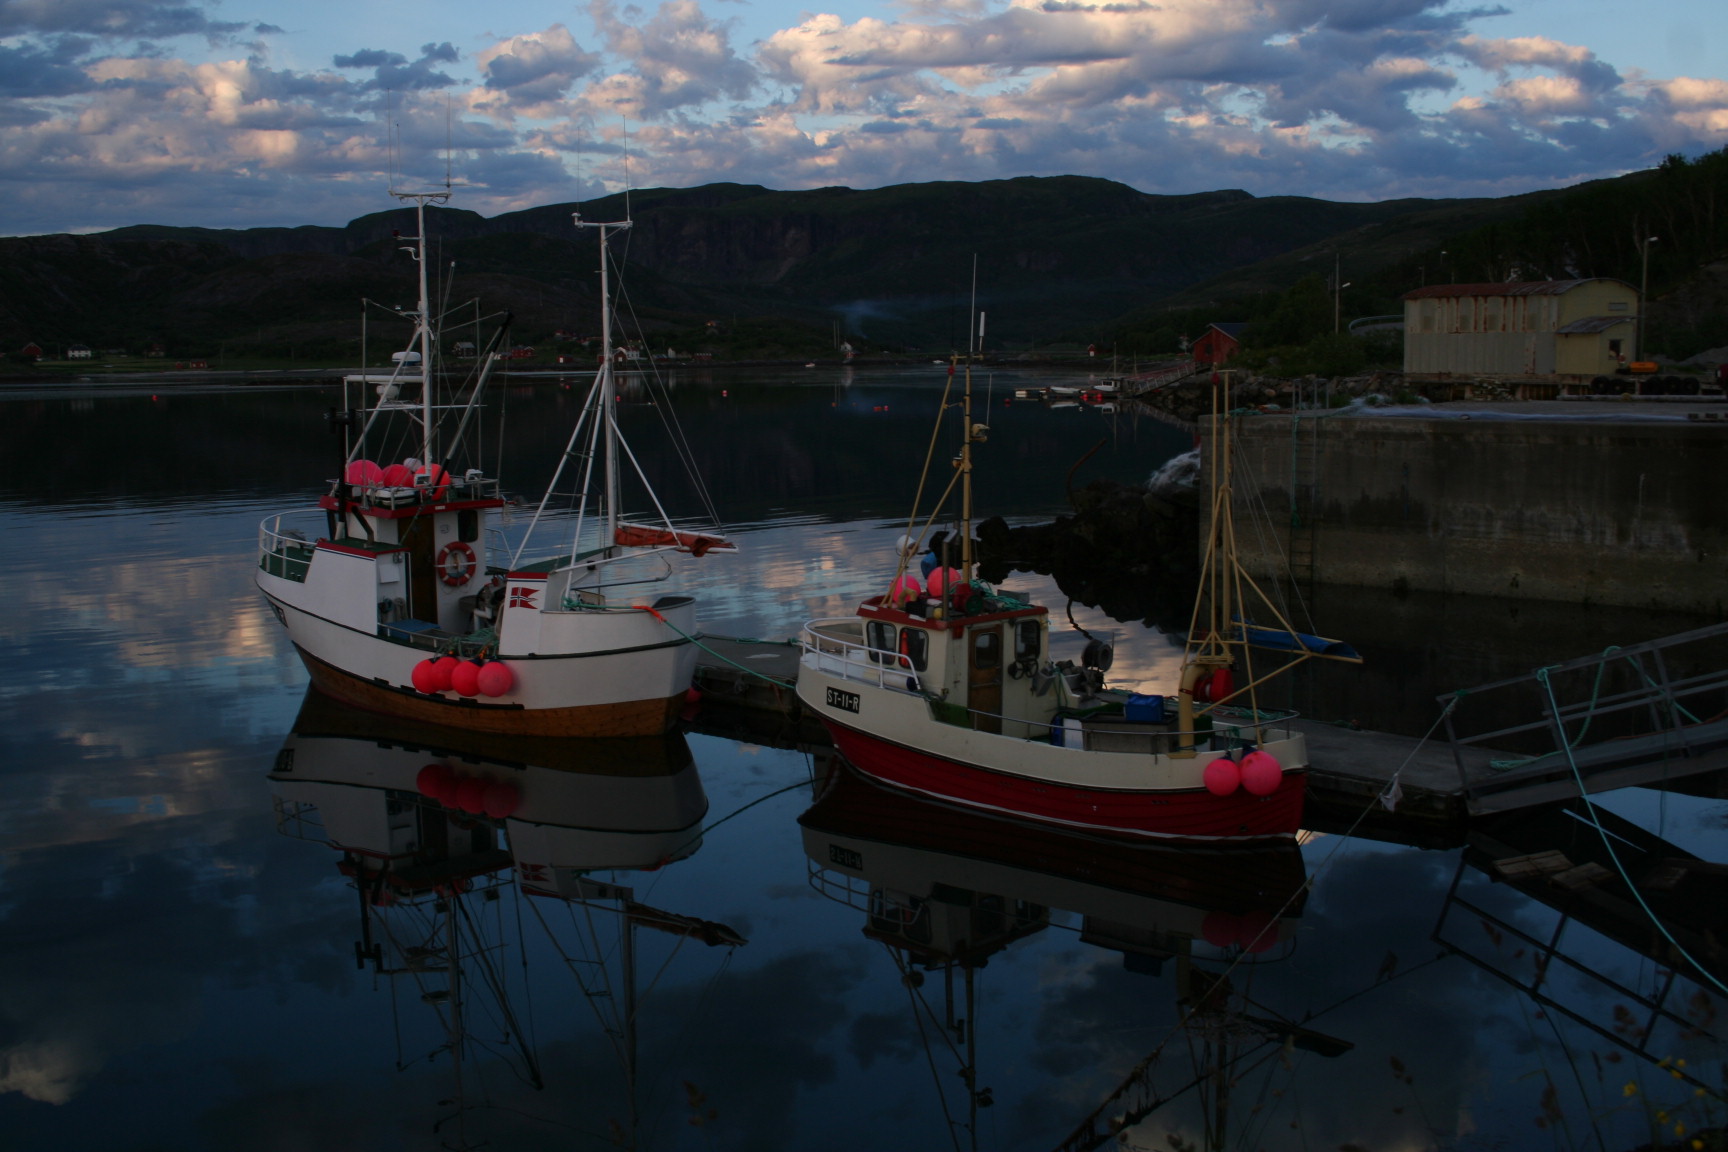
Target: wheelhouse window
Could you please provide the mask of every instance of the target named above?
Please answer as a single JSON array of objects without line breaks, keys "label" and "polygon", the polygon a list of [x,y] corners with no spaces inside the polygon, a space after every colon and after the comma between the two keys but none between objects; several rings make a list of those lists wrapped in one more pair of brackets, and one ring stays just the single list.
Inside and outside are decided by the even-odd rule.
[{"label": "wheelhouse window", "polygon": [[881,663],[883,659],[881,652],[893,652],[895,648],[896,630],[894,625],[881,621],[867,621],[866,626],[866,643],[871,650],[870,657],[872,662]]},{"label": "wheelhouse window", "polygon": [[923,628],[907,627],[901,630],[900,646],[899,650],[907,659],[915,671],[922,672],[928,669],[929,635]]},{"label": "wheelhouse window", "polygon": [[1036,661],[1040,654],[1040,628],[1037,621],[1027,620],[1016,624],[1014,657],[1016,662]]},{"label": "wheelhouse window", "polygon": [[995,628],[977,631],[973,637],[973,667],[979,669],[995,668],[1001,666],[1001,640],[999,632]]}]

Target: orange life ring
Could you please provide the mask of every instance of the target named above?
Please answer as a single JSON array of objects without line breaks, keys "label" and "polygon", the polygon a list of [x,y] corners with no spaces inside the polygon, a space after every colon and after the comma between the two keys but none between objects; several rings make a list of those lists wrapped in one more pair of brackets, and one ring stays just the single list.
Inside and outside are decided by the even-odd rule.
[{"label": "orange life ring", "polygon": [[436,567],[441,579],[448,586],[461,587],[469,582],[478,568],[477,557],[472,547],[463,541],[454,541],[440,550],[436,560]]}]

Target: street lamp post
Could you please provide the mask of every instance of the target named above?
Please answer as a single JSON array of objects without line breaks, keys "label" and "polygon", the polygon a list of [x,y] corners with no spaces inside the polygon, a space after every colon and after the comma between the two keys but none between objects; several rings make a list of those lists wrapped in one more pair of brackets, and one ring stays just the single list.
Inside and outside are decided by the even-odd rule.
[{"label": "street lamp post", "polygon": [[1648,262],[1649,246],[1660,239],[1654,236],[1648,236],[1640,246],[1641,258],[1641,277],[1635,333],[1635,345],[1634,350],[1635,358],[1642,360],[1646,356],[1642,341],[1645,324],[1645,313],[1647,294]]}]

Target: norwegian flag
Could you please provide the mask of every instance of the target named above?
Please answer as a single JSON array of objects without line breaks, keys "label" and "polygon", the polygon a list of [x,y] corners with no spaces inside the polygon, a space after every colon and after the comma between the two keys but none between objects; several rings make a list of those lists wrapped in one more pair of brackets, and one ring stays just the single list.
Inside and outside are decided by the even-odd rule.
[{"label": "norwegian flag", "polygon": [[540,589],[530,586],[511,586],[508,607],[517,608],[537,609],[534,599]]}]

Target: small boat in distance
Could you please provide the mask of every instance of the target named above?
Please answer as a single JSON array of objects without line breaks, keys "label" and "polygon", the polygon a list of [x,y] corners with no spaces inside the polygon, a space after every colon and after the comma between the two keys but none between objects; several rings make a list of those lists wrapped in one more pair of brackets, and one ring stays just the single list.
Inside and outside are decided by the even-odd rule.
[{"label": "small boat in distance", "polygon": [[[961,408],[959,557],[927,556],[925,584],[907,568],[925,545],[908,530],[887,592],[865,599],[853,617],[814,620],[804,627],[797,695],[824,722],[844,758],[862,772],[893,787],[986,810],[1104,833],[1198,841],[1287,838],[1299,831],[1308,758],[1303,734],[1258,707],[1250,648],[1276,648],[1298,661],[1317,658],[1361,662],[1349,646],[1295,631],[1236,563],[1230,496],[1230,417],[1216,416],[1210,445],[1212,529],[1178,688],[1174,697],[1137,695],[1103,686],[1112,655],[1107,645],[1093,640],[1079,666],[1049,659],[1049,611],[1014,592],[990,587],[975,577],[971,531],[971,451],[989,429],[973,422],[969,378],[961,405],[951,404],[945,391],[940,411]],[[1248,617],[1247,593],[1256,595],[1263,623]]]},{"label": "small boat in distance", "polygon": [[[625,446],[617,423],[608,236],[631,223],[575,223],[598,231],[601,269],[602,353],[593,384],[543,499],[514,543],[503,535],[505,500],[480,456],[479,415],[507,323],[494,335],[469,378],[450,390],[441,388],[434,306],[428,288],[426,205],[449,199],[445,191],[391,194],[415,204],[418,232],[407,249],[419,267],[419,299],[410,349],[395,355],[393,372],[347,377],[344,410],[331,415],[344,434],[342,469],[312,510],[269,517],[261,524],[257,581],[320,691],[354,706],[422,722],[490,733],[582,737],[656,736],[674,725],[694,673],[696,624],[694,599],[664,590],[674,552],[696,557],[735,547],[713,528],[673,522]],[[626,517],[624,459],[630,460],[646,514]],[[528,551],[537,536],[555,530],[569,533],[537,555]]]}]

